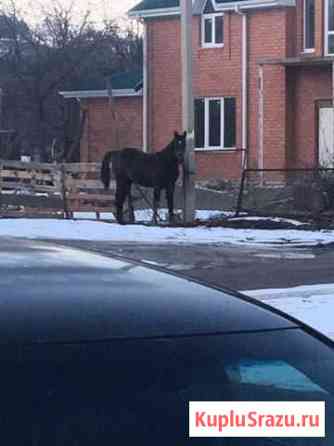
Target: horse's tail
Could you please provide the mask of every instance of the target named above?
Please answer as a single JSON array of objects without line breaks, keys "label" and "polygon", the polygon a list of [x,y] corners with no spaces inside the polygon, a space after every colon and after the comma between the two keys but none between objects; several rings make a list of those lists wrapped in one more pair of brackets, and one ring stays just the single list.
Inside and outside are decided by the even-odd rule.
[{"label": "horse's tail", "polygon": [[113,152],[109,151],[105,155],[102,161],[101,172],[101,180],[104,185],[105,189],[108,189],[110,184],[111,177],[111,173],[110,164],[112,158]]}]

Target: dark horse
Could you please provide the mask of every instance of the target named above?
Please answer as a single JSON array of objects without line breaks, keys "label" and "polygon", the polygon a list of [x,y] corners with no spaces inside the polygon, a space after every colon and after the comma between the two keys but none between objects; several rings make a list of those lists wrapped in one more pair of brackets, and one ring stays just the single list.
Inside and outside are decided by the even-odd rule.
[{"label": "dark horse", "polygon": [[153,206],[154,214],[154,221],[156,222],[157,211],[159,207],[161,190],[165,189],[168,206],[169,216],[169,222],[174,222],[174,196],[175,184],[179,174],[179,165],[184,162],[184,158],[186,146],[186,132],[180,135],[175,131],[173,140],[162,150],[155,153],[148,154],[134,148],[125,148],[119,151],[111,151],[106,153],[102,162],[101,175],[101,179],[106,189],[108,189],[110,184],[111,174],[110,163],[112,163],[112,172],[113,176],[116,180],[116,199],[117,221],[122,224],[124,223],[123,216],[123,205],[126,198],[131,196],[131,189],[132,183],[142,186],[154,189],[154,202]]}]

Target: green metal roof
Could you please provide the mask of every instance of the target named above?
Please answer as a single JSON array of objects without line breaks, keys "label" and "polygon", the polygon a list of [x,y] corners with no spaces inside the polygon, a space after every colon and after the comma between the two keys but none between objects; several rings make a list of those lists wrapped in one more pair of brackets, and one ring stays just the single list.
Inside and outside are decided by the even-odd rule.
[{"label": "green metal roof", "polygon": [[130,12],[149,10],[158,9],[171,8],[180,6],[179,5],[179,0],[144,0],[140,2],[140,3],[130,10]]},{"label": "green metal roof", "polygon": [[136,90],[141,88],[142,82],[142,73],[139,71],[129,72],[117,73],[113,75],[109,76],[98,76],[86,77],[77,79],[75,83],[70,86],[66,86],[65,90],[86,91],[97,91],[104,90],[108,89],[110,81],[113,90]]}]

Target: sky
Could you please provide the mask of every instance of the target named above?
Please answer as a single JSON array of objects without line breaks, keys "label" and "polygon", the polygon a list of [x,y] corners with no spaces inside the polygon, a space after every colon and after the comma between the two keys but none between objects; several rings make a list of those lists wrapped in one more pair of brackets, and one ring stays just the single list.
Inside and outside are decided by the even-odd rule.
[{"label": "sky", "polygon": [[[94,0],[97,2],[95,3],[100,3],[100,5],[105,12],[105,14],[109,14],[112,17],[125,15],[128,10],[139,2],[139,0]],[[86,5],[89,3],[89,0],[80,0],[80,2]]]},{"label": "sky", "polygon": [[[94,21],[101,21],[105,19],[119,18],[126,17],[126,12],[132,7],[137,4],[141,0],[38,0],[14,0],[16,5],[27,21],[31,20],[35,21],[39,13],[41,3],[46,9],[56,1],[63,5],[68,6],[72,1],[75,5],[75,9],[79,12],[90,10],[92,12],[91,16]],[[7,0],[0,0],[0,4],[5,4]]]}]

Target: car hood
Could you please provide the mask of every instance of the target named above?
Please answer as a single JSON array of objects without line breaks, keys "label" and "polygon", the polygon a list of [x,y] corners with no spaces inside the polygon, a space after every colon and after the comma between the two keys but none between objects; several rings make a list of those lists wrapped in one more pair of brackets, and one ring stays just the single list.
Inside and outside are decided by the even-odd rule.
[{"label": "car hood", "polygon": [[266,309],[243,300],[234,295],[141,265],[84,251],[25,240],[1,240],[0,245],[0,343],[17,342],[73,342],[119,338],[156,337],[208,334],[244,331],[259,331],[295,327],[294,323]]}]

